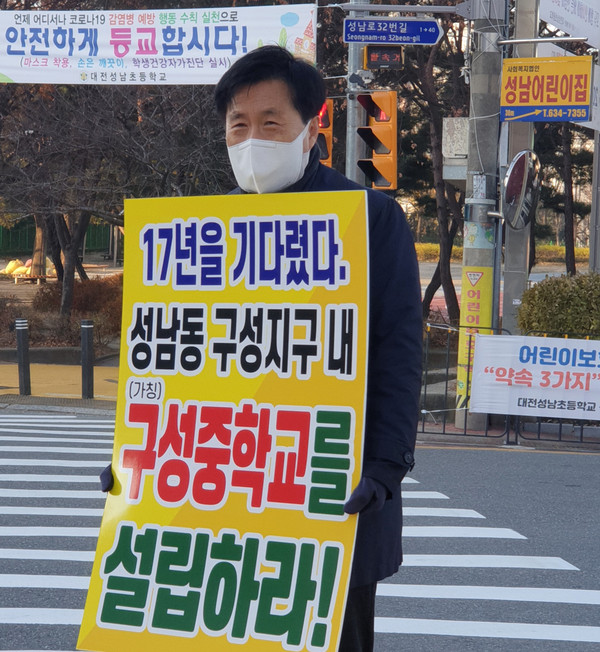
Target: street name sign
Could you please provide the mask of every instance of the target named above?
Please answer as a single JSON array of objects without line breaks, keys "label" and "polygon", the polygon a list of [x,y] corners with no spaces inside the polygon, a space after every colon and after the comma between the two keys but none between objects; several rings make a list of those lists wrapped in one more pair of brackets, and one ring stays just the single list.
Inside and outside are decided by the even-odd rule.
[{"label": "street name sign", "polygon": [[524,122],[545,121],[571,121],[582,122],[590,120],[591,89],[592,85],[592,56],[579,56],[577,57],[504,59],[502,71],[500,121],[519,121]]},{"label": "street name sign", "polygon": [[434,45],[439,41],[442,35],[442,29],[436,19],[401,18],[345,18],[343,40],[347,43],[392,44],[420,45]]}]

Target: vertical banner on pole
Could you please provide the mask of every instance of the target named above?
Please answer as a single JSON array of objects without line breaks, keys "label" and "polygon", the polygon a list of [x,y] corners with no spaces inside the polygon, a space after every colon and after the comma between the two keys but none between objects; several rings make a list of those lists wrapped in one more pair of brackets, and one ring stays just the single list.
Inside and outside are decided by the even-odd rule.
[{"label": "vertical banner on pole", "polygon": [[456,404],[457,409],[467,409],[470,392],[470,376],[472,368],[474,349],[474,333],[489,332],[491,327],[493,288],[493,268],[488,266],[480,267],[470,267],[464,266],[462,272],[461,295],[461,325],[467,327],[460,332],[457,362],[457,375]]},{"label": "vertical banner on pole", "polygon": [[209,649],[213,652],[236,649],[260,652],[307,649],[317,652],[337,649],[351,565],[357,517],[345,515],[342,507],[360,478],[365,405],[368,328],[368,237],[365,191],[350,192],[127,200],[125,211],[128,234],[125,245],[123,326],[113,467],[115,486],[108,496],[78,645],[78,649],[145,651]]}]

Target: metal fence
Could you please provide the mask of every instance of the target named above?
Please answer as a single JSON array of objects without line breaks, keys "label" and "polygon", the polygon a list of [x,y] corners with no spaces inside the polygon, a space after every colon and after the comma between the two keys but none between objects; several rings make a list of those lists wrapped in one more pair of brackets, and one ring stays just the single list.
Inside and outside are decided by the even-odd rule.
[{"label": "metal fence", "polygon": [[[458,337],[462,327],[454,327],[443,324],[427,323],[424,343],[423,378],[421,397],[421,415],[418,432],[439,436],[450,441],[461,437],[480,438],[505,444],[516,444],[534,441],[579,446],[600,446],[600,424],[588,421],[523,417],[512,415],[486,415],[469,413],[468,408],[457,408],[456,394]],[[472,348],[475,334],[465,327],[468,351]],[[470,365],[467,370],[467,387],[470,387]],[[467,393],[467,407],[470,398]]]},{"label": "metal fence", "polygon": [[[35,224],[32,218],[18,222],[13,228],[0,227],[0,257],[21,256],[29,256],[33,253],[35,234]],[[110,225],[106,224],[90,224],[86,232],[85,243],[85,251],[99,251],[108,250],[109,246],[111,231]]]}]

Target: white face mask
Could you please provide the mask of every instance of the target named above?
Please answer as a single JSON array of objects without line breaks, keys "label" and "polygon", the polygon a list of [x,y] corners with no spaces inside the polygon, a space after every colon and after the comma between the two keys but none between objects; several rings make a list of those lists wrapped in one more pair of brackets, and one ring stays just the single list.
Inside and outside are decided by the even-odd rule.
[{"label": "white face mask", "polygon": [[278,192],[290,186],[301,178],[308,163],[310,153],[303,151],[304,139],[308,131],[309,122],[295,140],[290,143],[256,139],[248,139],[239,144],[228,147],[229,158],[237,183],[244,191],[252,193],[269,193]]}]

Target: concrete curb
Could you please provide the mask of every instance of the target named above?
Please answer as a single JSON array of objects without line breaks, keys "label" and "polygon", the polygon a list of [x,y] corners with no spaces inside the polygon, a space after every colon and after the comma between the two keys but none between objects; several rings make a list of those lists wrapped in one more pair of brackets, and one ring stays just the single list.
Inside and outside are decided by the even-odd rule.
[{"label": "concrete curb", "polygon": [[26,396],[10,394],[4,394],[0,396],[0,410],[13,409],[20,411],[44,411],[42,412],[55,411],[65,413],[86,412],[92,412],[114,417],[116,410],[116,401],[112,401],[100,399],[76,399],[34,396]]}]

